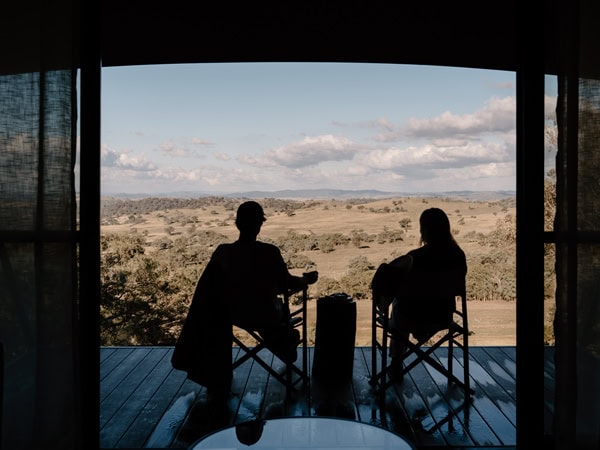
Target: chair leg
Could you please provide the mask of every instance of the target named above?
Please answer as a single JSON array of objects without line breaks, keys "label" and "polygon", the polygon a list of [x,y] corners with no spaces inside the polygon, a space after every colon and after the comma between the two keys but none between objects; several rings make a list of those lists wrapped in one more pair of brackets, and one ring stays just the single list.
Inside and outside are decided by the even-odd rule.
[{"label": "chair leg", "polygon": [[372,302],[372,318],[371,322],[372,326],[371,341],[371,350],[372,348],[371,357],[371,378],[370,382],[373,386],[376,382],[377,366],[377,353],[378,349],[377,342],[377,322],[376,324],[377,317],[376,300],[373,295]]},{"label": "chair leg", "polygon": [[463,343],[463,370],[465,399],[466,398],[470,399],[472,394],[475,392],[471,389],[470,382],[469,355],[468,344],[468,337],[466,332]]},{"label": "chair leg", "polygon": [[[452,336],[449,340],[448,345],[448,361],[447,365],[449,374],[453,374],[453,359],[454,351],[453,353],[454,345],[454,339]],[[451,382],[450,376],[449,375],[447,383],[448,387],[450,386],[450,382]]]},{"label": "chair leg", "polygon": [[285,374],[286,384],[286,395],[289,395],[290,391],[290,389],[293,385],[292,380],[292,375],[293,377],[292,370],[290,364],[286,364]]},{"label": "chair leg", "polygon": [[[380,311],[377,307],[377,298],[373,295],[372,302],[372,318],[371,373],[370,383],[373,387],[375,393],[379,398],[380,403],[384,402],[385,398],[385,392],[389,384],[388,379],[388,356],[389,348],[388,343],[389,336],[388,332],[389,321],[388,312],[384,310]],[[378,329],[381,328],[381,341],[378,340]],[[378,364],[378,356],[380,352],[380,364]]]},{"label": "chair leg", "polygon": [[308,360],[307,323],[307,290],[305,289],[303,290],[302,323],[302,347],[303,345],[302,354],[302,362],[303,382],[306,382],[308,379]]},{"label": "chair leg", "polygon": [[385,392],[387,388],[388,384],[388,330],[389,322],[387,314],[384,314],[383,323],[381,359],[381,378],[379,382],[379,387],[380,401],[382,405],[385,400]]},{"label": "chair leg", "polygon": [[[286,362],[286,355],[278,356],[280,353],[272,349],[273,341],[268,344],[266,339],[257,331],[250,329],[243,330],[252,337],[257,344],[252,348],[248,347],[239,339],[233,336],[233,340],[245,353],[232,364],[232,368],[235,369],[248,360],[252,359],[286,387],[287,392],[294,390],[300,381],[303,385],[309,380],[308,373],[308,349],[307,326],[307,288],[302,289],[302,307],[290,312],[290,297],[294,292],[287,292],[284,296],[284,307],[287,312],[290,324],[295,330],[301,326],[301,342],[302,350],[301,360],[298,364]],[[285,368],[283,372],[276,370],[263,360],[257,353],[264,348],[268,349],[279,359],[285,364]],[[298,357],[298,351],[297,346],[295,347],[296,356],[295,361]]]}]

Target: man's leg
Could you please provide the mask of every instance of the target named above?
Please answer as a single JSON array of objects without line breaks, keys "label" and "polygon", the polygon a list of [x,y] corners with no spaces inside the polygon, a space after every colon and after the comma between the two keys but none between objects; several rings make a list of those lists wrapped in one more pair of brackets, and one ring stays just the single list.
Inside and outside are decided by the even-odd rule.
[{"label": "man's leg", "polygon": [[282,322],[270,327],[259,330],[259,334],[263,337],[269,349],[284,362],[289,364],[295,362],[297,358],[297,347],[300,342],[300,333],[287,322]]}]

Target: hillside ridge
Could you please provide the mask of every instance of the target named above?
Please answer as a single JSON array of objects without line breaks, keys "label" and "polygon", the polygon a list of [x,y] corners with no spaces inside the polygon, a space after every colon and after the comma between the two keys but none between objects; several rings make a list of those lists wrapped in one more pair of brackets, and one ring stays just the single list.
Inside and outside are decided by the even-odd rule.
[{"label": "hillside ridge", "polygon": [[394,197],[418,198],[422,197],[435,198],[450,198],[477,201],[501,200],[515,197],[517,192],[506,190],[484,191],[461,190],[457,191],[425,192],[396,192],[373,189],[352,190],[319,188],[314,189],[290,189],[271,191],[261,191],[257,190],[229,193],[208,193],[200,191],[185,191],[166,193],[154,193],[150,194],[138,193],[107,193],[101,197],[105,198],[136,199],[153,197],[164,198],[190,198],[213,197],[258,199],[267,198],[292,199],[350,199],[354,198],[373,199],[380,199]]}]

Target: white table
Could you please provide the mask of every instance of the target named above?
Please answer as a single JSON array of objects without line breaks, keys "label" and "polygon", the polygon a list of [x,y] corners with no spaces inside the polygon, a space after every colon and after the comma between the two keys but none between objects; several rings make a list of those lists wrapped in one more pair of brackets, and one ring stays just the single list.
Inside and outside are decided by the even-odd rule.
[{"label": "white table", "polygon": [[270,420],[247,422],[217,431],[204,437],[193,444],[189,450],[199,450],[204,449],[223,450],[246,449],[250,446],[253,450],[298,449],[360,449],[383,450],[416,450],[414,446],[402,437],[384,429],[368,424],[344,419],[320,417],[292,417],[288,418],[275,418]]}]

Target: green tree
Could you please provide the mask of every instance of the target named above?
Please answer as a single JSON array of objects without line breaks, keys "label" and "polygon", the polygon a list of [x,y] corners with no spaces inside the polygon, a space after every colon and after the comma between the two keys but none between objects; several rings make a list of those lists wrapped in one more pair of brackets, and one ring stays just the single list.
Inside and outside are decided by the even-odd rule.
[{"label": "green tree", "polygon": [[[101,247],[101,294],[100,315],[101,345],[165,345],[174,343],[187,310],[199,272],[200,266],[183,270],[177,261],[159,261],[161,254],[147,255],[142,236],[120,234],[103,236]],[[165,252],[176,256],[178,252]]]}]

